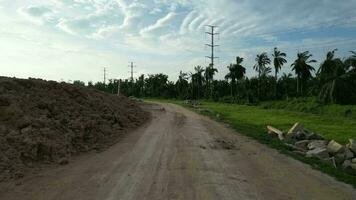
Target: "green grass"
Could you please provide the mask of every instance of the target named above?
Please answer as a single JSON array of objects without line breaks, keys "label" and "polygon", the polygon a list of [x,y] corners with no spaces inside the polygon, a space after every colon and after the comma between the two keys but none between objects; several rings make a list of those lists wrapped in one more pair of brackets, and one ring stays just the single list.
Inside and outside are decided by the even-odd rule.
[{"label": "green grass", "polygon": [[356,138],[356,120],[354,120],[338,116],[320,115],[300,112],[277,109],[263,109],[259,107],[251,106],[205,102],[204,101],[203,106],[223,116],[223,118],[240,126],[253,127],[264,130],[267,125],[271,125],[282,130],[288,130],[294,123],[299,122],[312,131],[322,134],[328,139],[333,139],[341,143],[347,143],[349,138]]},{"label": "green grass", "polygon": [[321,104],[314,98],[292,98],[294,99],[286,100],[261,102],[259,106],[266,109],[279,109],[309,113],[326,116],[333,117],[344,118],[356,120],[356,105],[348,105],[326,104]]},{"label": "green grass", "polygon": [[[313,131],[323,134],[327,139],[334,139],[342,143],[346,143],[349,138],[356,138],[356,122],[354,121],[340,116],[334,117],[327,115],[318,115],[293,111],[289,111],[278,109],[265,109],[260,107],[231,104],[227,104],[210,102],[202,102],[202,109],[198,110],[192,109],[192,110],[229,124],[234,129],[240,133],[248,136],[260,142],[278,150],[282,153],[289,155],[301,161],[310,165],[314,168],[332,176],[339,180],[354,186],[356,189],[356,173],[353,172],[336,169],[324,161],[314,158],[307,158],[298,154],[293,153],[290,148],[286,146],[280,140],[270,137],[266,132],[266,125],[271,125],[281,129],[287,130],[296,122],[301,122],[308,128]],[[168,103],[173,103],[183,105],[182,101],[172,100],[150,100]]]}]

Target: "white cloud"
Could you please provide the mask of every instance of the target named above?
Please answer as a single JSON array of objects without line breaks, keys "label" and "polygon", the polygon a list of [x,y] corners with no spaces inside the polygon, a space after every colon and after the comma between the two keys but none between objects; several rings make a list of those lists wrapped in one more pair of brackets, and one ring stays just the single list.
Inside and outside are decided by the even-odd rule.
[{"label": "white cloud", "polygon": [[17,10],[18,13],[26,18],[31,21],[37,24],[42,25],[46,23],[56,22],[55,21],[56,19],[53,14],[53,10],[45,6],[29,6],[27,7],[22,7]]},{"label": "white cloud", "polygon": [[[301,44],[308,48],[320,47],[325,42],[336,46],[340,44],[346,46],[350,38],[346,35],[356,32],[354,11],[356,7],[356,0],[345,0],[341,2],[330,0],[292,0],[288,1],[272,0],[262,4],[260,0],[117,0],[17,0],[0,0],[1,7],[0,18],[1,25],[0,34],[8,36],[16,23],[25,25],[12,33],[14,41],[24,40],[34,33],[22,30],[37,29],[43,31],[45,35],[57,34],[69,38],[74,38],[74,43],[94,43],[93,47],[114,54],[129,54],[128,57],[141,57],[144,63],[146,58],[147,67],[152,67],[151,60],[157,57],[155,65],[163,71],[165,65],[176,66],[181,63],[198,64],[204,65],[204,57],[208,50],[204,51],[204,43],[209,42],[204,40],[205,25],[210,24],[218,25],[221,38],[217,41],[221,46],[221,50],[215,53],[222,58],[221,66],[234,61],[236,54],[246,55],[245,63],[249,65],[253,63],[254,55],[262,51],[270,49],[277,45],[289,51],[295,51]],[[39,39],[32,43],[34,49],[44,48]],[[337,32],[336,29],[342,26],[351,32]],[[329,32],[320,28],[335,28]],[[62,46],[66,46],[67,40],[63,40]],[[307,32],[300,35],[301,29]],[[79,65],[82,58],[78,58],[77,62]],[[340,39],[333,36],[340,34]],[[167,57],[171,59],[160,61]],[[179,60],[176,55],[181,55]]]},{"label": "white cloud", "polygon": [[177,14],[173,12],[170,12],[165,16],[157,20],[155,23],[144,28],[140,31],[140,34],[146,36],[152,33],[169,25],[170,23],[174,18]]}]

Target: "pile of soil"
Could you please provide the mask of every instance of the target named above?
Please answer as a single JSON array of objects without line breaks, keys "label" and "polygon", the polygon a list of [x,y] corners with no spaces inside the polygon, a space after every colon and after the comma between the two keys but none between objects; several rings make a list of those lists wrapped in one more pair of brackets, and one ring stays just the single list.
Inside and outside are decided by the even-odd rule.
[{"label": "pile of soil", "polygon": [[52,81],[45,81],[37,79],[28,79],[30,80],[0,77],[0,181],[22,177],[33,169],[37,167],[52,163],[63,164],[67,163],[67,158],[73,155],[93,150],[100,150],[113,144],[129,130],[139,126],[145,122],[149,117],[148,113],[142,110],[137,103],[123,96],[115,96],[91,89],[86,88],[65,83],[59,83]]}]

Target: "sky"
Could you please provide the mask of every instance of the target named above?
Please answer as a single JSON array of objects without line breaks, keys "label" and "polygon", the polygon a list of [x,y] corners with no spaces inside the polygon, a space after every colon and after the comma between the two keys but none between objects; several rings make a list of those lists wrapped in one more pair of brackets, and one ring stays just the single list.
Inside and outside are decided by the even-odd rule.
[{"label": "sky", "polygon": [[337,48],[337,56],[344,58],[349,55],[349,51],[356,50],[356,0],[271,0],[267,1],[263,0],[25,0],[0,0],[0,76],[6,76],[24,78],[32,77],[60,81],[103,81],[103,67],[107,68],[107,78],[128,78],[130,74],[129,62],[135,62],[135,77],[144,74],[166,73],[172,81],[177,79],[179,71],[191,72],[196,65],[207,66],[210,62],[205,56],[210,55],[210,49],[204,46],[211,41],[205,33],[209,29],[204,25],[217,25],[216,31],[220,33],[216,38],[217,47],[215,53],[218,57],[215,67],[220,71],[215,78],[222,79],[227,72],[226,65],[235,62],[236,55],[244,58],[243,64],[247,69],[247,77],[256,76],[253,67],[256,55],[266,51],[271,56],[274,46],[287,53],[289,63],[283,67],[282,73],[290,73],[290,66],[298,52],[309,50],[319,62],[315,64],[315,68],[319,67],[327,52]]}]

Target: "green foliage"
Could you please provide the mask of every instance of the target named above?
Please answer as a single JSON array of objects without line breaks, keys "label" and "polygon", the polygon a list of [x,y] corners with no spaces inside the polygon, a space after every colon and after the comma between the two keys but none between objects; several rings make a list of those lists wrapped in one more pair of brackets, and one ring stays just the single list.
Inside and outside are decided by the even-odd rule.
[{"label": "green foliage", "polygon": [[297,94],[299,94],[303,96],[305,94],[304,90],[306,85],[306,82],[312,78],[312,71],[315,71],[315,69],[309,64],[317,62],[315,61],[317,60],[309,60],[312,56],[313,55],[308,52],[310,51],[304,51],[306,52],[298,53],[297,55],[297,59],[293,62],[291,66],[297,77]]},{"label": "green foliage", "polygon": [[[245,77],[246,69],[243,65],[243,58],[236,56],[236,63],[229,65],[225,80],[214,80],[214,77],[218,71],[215,67],[210,65],[206,67],[198,66],[194,67],[193,72],[186,72],[180,71],[177,81],[173,82],[169,81],[168,76],[164,74],[153,74],[146,76],[142,75],[134,80],[111,80],[106,84],[99,82],[94,84],[89,82],[88,87],[94,88],[114,94],[118,93],[118,84],[120,81],[120,93],[128,96],[166,98],[191,99],[203,99],[241,104],[255,104],[262,101],[279,100],[283,100],[298,97],[318,97],[318,101],[322,103],[356,104],[356,71],[355,64],[356,56],[355,52],[345,60],[335,57],[336,50],[329,52],[320,67],[316,75],[313,74],[314,68],[311,64],[317,62],[311,59],[312,55],[307,51],[298,53],[296,59],[291,65],[296,76],[289,74],[284,74],[278,79],[278,73],[283,65],[286,63],[286,54],[275,48],[273,54],[274,76],[271,75],[272,68],[268,66],[272,63],[266,52],[256,56],[256,63],[253,68],[257,71],[257,75],[249,78]],[[74,84],[84,84],[79,82]]]},{"label": "green foliage", "polygon": [[84,87],[85,85],[85,83],[79,80],[75,80],[73,83],[73,85],[81,86]]}]

